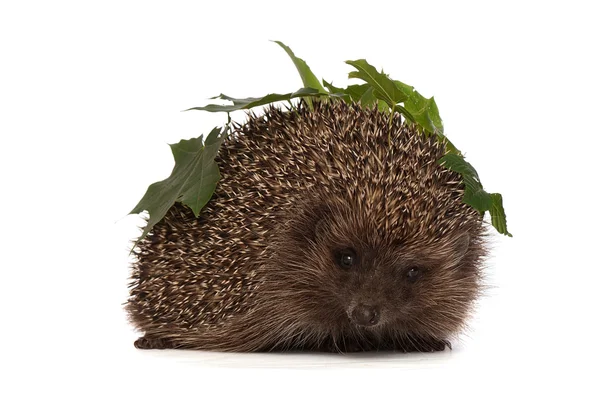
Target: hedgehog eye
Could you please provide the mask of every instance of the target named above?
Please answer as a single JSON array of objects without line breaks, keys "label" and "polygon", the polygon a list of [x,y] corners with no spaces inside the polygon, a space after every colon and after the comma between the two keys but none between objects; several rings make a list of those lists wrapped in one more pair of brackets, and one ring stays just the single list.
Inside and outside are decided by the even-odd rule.
[{"label": "hedgehog eye", "polygon": [[352,267],[356,262],[356,254],[354,250],[350,248],[349,248],[338,251],[336,257],[337,264],[344,269],[348,269]]},{"label": "hedgehog eye", "polygon": [[421,271],[419,267],[413,266],[406,272],[406,276],[407,280],[411,283],[413,283],[420,277],[421,273]]}]

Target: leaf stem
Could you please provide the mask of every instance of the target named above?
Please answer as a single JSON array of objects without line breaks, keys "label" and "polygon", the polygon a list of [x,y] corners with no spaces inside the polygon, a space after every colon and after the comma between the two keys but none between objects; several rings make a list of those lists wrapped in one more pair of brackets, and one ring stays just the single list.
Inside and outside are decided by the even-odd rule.
[{"label": "leaf stem", "polygon": [[390,110],[389,124],[388,129],[388,145],[392,146],[391,145],[391,130],[395,113],[395,104],[393,104]]}]

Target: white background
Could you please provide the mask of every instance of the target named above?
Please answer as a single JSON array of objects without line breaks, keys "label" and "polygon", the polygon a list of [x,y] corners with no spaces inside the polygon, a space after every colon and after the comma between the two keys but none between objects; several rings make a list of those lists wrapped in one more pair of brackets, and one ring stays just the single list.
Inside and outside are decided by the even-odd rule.
[{"label": "white background", "polygon": [[[0,396],[169,396],[334,396],[514,396],[598,396],[599,350],[598,169],[600,64],[598,54],[600,30],[594,2],[480,2],[377,1],[332,3],[322,1],[170,2],[86,1],[2,2],[0,6],[0,147],[1,347]],[[489,282],[495,286],[481,302],[470,328],[452,352],[423,355],[378,354],[352,355],[226,354],[183,351],[151,352],[134,350],[135,333],[127,323],[121,305],[127,298],[129,240],[137,236],[140,216],[126,216],[152,182],[165,178],[173,166],[168,144],[199,135],[224,122],[226,116],[180,110],[206,104],[205,98],[221,93],[241,97],[293,91],[302,85],[286,53],[268,40],[282,40],[310,65],[315,74],[343,87],[350,69],[343,60],[364,58],[428,96],[435,95],[448,135],[478,170],[486,189],[503,193],[512,239],[494,235]]]}]

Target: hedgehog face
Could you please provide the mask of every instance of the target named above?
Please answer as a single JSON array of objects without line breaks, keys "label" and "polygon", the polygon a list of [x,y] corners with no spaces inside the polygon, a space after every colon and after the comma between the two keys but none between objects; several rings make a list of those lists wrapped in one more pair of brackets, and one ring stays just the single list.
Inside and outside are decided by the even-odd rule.
[{"label": "hedgehog face", "polygon": [[[310,253],[312,263],[320,262],[319,270],[323,271],[322,279],[337,285],[328,291],[337,292],[332,299],[338,301],[351,325],[362,328],[388,327],[404,329],[426,324],[440,324],[439,320],[453,318],[455,312],[465,313],[472,298],[468,293],[476,288],[476,268],[462,262],[469,248],[469,234],[459,233],[431,243],[427,246],[411,244],[408,240],[403,242],[389,242],[384,239],[378,239],[378,230],[356,228],[343,232],[342,225],[349,226],[344,220],[333,220],[328,230],[321,225],[321,234]],[[454,329],[459,325],[445,324],[445,329]]]},{"label": "hedgehog face", "polygon": [[281,243],[278,259],[278,271],[273,276],[278,279],[278,283],[286,286],[287,301],[294,309],[286,309],[289,314],[298,314],[296,322],[318,330],[310,333],[327,334],[338,340],[353,338],[380,342],[386,339],[399,339],[405,336],[420,336],[444,339],[459,330],[464,321],[478,290],[478,269],[472,256],[468,254],[471,241],[469,233],[459,231],[427,241],[411,241],[410,237],[395,238],[393,232],[377,226],[371,213],[357,214],[350,211],[351,206],[328,205],[324,212],[321,205],[316,210],[298,213],[278,239]]},{"label": "hedgehog face", "polygon": [[[360,242],[349,242],[343,245],[335,244],[322,246],[325,253],[329,247],[330,257],[330,269],[324,277],[336,282],[335,292],[340,292],[335,298],[345,310],[349,324],[358,328],[407,330],[424,329],[429,326],[445,331],[454,331],[459,325],[472,299],[470,292],[476,288],[477,276],[474,268],[462,263],[469,246],[469,235],[464,233],[450,239],[442,240],[432,244],[430,249],[424,248],[416,249],[404,244],[389,244],[382,242],[365,243],[366,239]],[[447,322],[453,318],[455,322]]]}]

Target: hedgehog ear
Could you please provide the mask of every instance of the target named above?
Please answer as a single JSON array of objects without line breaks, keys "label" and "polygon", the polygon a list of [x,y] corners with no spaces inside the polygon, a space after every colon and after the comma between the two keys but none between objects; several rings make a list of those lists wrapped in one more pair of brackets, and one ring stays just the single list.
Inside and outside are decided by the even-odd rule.
[{"label": "hedgehog ear", "polygon": [[314,229],[314,235],[316,239],[320,239],[324,236],[325,232],[325,218],[320,218],[316,223]]},{"label": "hedgehog ear", "polygon": [[313,239],[318,240],[324,238],[327,227],[327,221],[330,217],[330,209],[326,204],[322,204],[313,209],[312,215],[313,219]]},{"label": "hedgehog ear", "polygon": [[466,254],[468,250],[470,242],[470,236],[468,232],[465,232],[461,234],[446,241],[442,246],[443,260],[449,264],[454,265],[458,264],[462,260]]},{"label": "hedgehog ear", "polygon": [[470,242],[470,236],[468,232],[464,232],[457,240],[455,243],[455,250],[461,259],[465,256],[468,250]]}]

